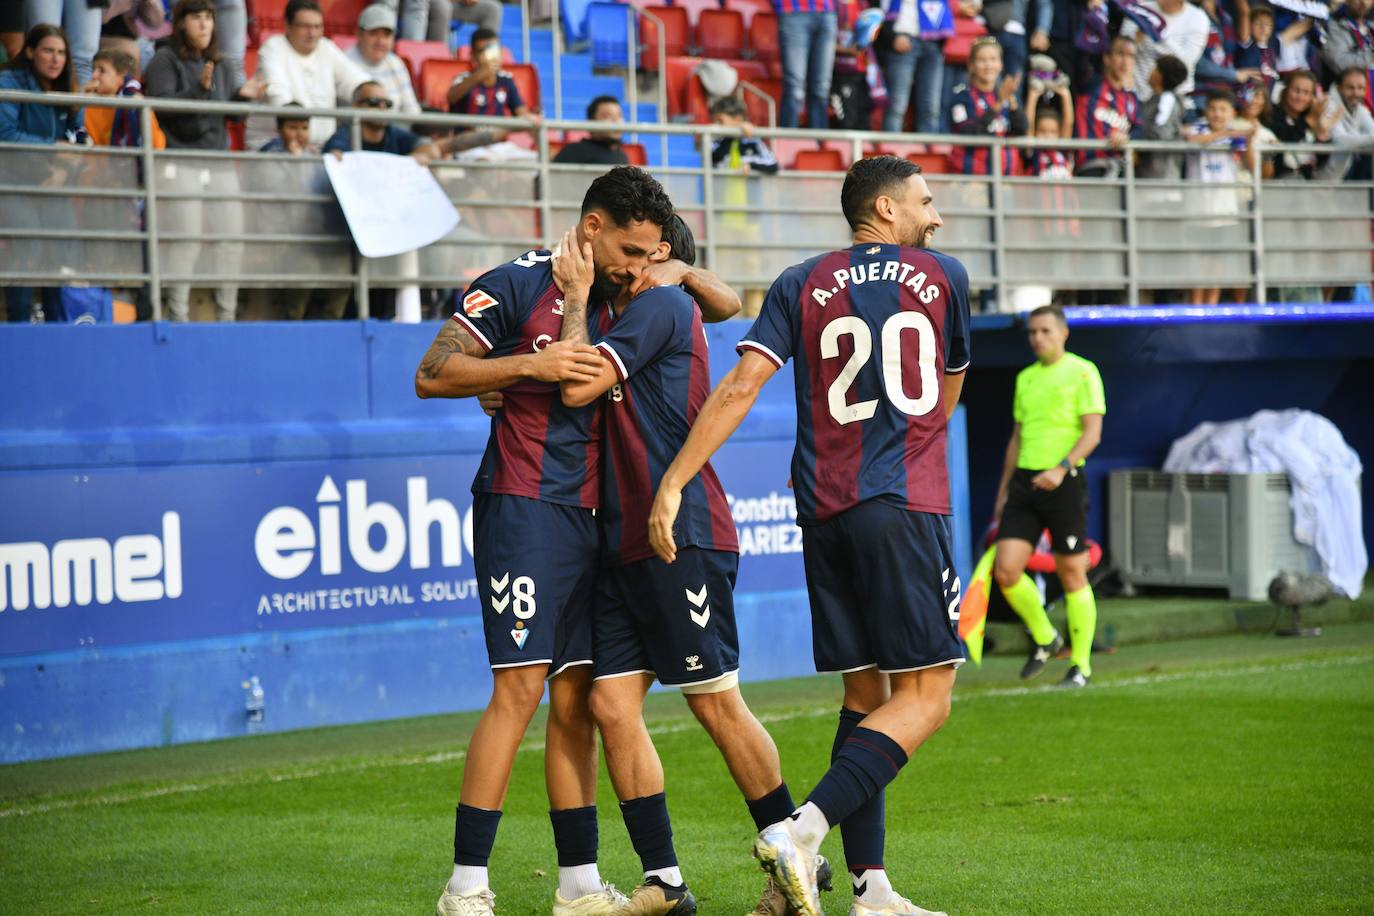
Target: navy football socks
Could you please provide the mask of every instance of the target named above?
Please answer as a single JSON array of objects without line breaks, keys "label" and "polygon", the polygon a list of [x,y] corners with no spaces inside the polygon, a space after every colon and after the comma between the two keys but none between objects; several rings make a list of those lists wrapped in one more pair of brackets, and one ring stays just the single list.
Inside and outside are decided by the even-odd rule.
[{"label": "navy football socks", "polygon": [[755,800],[746,801],[757,830],[761,830],[769,825],[783,821],[796,809],[785,780],[778,788]]},{"label": "navy football socks", "polygon": [[454,861],[456,865],[486,867],[492,851],[502,812],[476,808],[459,803],[455,816]]},{"label": "navy football socks", "polygon": [[894,779],[908,760],[907,755],[897,743],[883,733],[856,726],[835,755],[831,767],[812,791],[808,799],[818,807],[830,825],[841,824]]},{"label": "navy football socks", "polygon": [[678,862],[672,842],[672,830],[664,792],[653,795],[620,802],[621,812],[634,849],[640,858],[645,873],[677,866]]},{"label": "navy football socks", "polygon": [[[880,789],[839,824],[847,867],[852,872],[884,867],[885,835],[885,789]],[[866,716],[854,710],[841,707],[831,758],[832,765],[838,757],[845,743]]]},{"label": "navy football socks", "polygon": [[595,805],[580,808],[551,810],[549,814],[552,825],[559,867],[571,867],[596,863],[599,842],[597,812]]}]

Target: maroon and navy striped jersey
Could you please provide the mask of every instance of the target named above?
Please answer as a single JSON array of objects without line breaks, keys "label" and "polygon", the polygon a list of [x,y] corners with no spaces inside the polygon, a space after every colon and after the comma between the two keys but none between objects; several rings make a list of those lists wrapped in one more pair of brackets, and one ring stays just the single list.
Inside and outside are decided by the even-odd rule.
[{"label": "maroon and navy striped jersey", "polygon": [[944,375],[962,373],[970,363],[968,275],[957,259],[933,250],[867,243],[824,254],[787,269],[772,285],[755,324],[738,346],[739,351],[754,350],[779,366],[793,359],[798,434],[791,469],[800,525],[821,522],[867,500],[880,499],[912,510],[948,515],[951,509],[945,443]]},{"label": "maroon and navy striped jersey", "polygon": [[[951,127],[955,133],[977,136],[1020,136],[1027,132],[1025,113],[999,101],[995,91],[983,91],[967,84],[955,87],[950,110]],[[949,155],[952,167],[967,175],[992,175],[992,147],[954,147]],[[1004,176],[1014,174],[1015,151],[1008,147],[1003,149],[1001,169]]]},{"label": "maroon and navy striped jersey", "polygon": [[496,83],[492,86],[477,85],[450,107],[451,112],[470,115],[497,116],[514,115],[525,103],[513,78],[507,71],[501,71],[497,77]]},{"label": "maroon and navy striped jersey", "polygon": [[[564,505],[588,508],[598,507],[600,444],[597,434],[599,403],[576,409],[563,405],[558,384],[527,380],[503,389],[504,404],[493,419],[485,453],[472,487],[472,491],[513,495]],[[469,288],[454,318],[491,357],[535,353],[561,337],[563,298],[552,277],[550,251],[532,251],[479,277]]]},{"label": "maroon and navy striped jersey", "polygon": [[[613,563],[626,564],[654,556],[648,540],[647,520],[661,477],[681,449],[698,412],[711,391],[707,343],[700,313],[692,298],[678,286],[652,288],[638,296],[616,317],[607,306],[597,310],[592,319],[597,345],[613,364],[619,382],[607,392],[604,406],[605,454],[600,518],[608,557]],[[738,552],[737,534],[723,488],[709,463],[685,486],[673,536],[678,546]]]},{"label": "maroon and navy striped jersey", "polygon": [[822,12],[836,12],[835,0],[773,0],[773,5],[776,13],[780,15],[789,13]]},{"label": "maroon and navy striped jersey", "polygon": [[[1075,136],[1081,139],[1108,139],[1114,130],[1120,130],[1135,135],[1138,122],[1139,101],[1133,89],[1113,87],[1106,79],[1102,79],[1080,95],[1077,102],[1074,126]],[[1089,160],[1112,154],[1104,150],[1080,150],[1077,157],[1080,165]]]}]

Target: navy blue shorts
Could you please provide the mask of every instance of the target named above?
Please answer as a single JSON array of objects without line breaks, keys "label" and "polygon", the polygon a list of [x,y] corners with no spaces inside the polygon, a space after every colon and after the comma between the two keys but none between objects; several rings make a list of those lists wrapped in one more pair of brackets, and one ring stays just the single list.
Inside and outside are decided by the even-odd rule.
[{"label": "navy blue shorts", "polygon": [[901,672],[964,662],[963,647],[957,635],[960,584],[955,569],[948,518],[911,510],[870,499],[829,520],[804,529],[803,553],[812,614],[813,652],[818,672],[848,672],[876,666],[883,672]]},{"label": "navy blue shorts", "polygon": [[599,534],[593,511],[509,495],[479,493],[474,495],[474,559],[488,655],[493,669],[548,663],[551,677],[571,665],[590,664],[592,657],[591,603],[597,572]]},{"label": "navy blue shorts", "polygon": [[706,683],[738,670],[739,647],[733,605],[733,589],[738,567],[737,553],[686,547],[678,551],[674,564],[666,564],[656,557],[604,570],[597,589],[595,616],[594,676],[599,679],[638,673],[653,673],[663,685],[683,687]]}]

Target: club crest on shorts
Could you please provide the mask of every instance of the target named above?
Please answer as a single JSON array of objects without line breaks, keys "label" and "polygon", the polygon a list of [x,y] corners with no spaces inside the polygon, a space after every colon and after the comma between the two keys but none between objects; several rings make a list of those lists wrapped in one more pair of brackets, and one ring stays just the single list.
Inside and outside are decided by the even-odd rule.
[{"label": "club crest on shorts", "polygon": [[707,626],[710,618],[710,610],[706,585],[704,585],[695,593],[689,588],[684,589],[689,605],[688,612],[693,622],[703,629]]},{"label": "club crest on shorts", "polygon": [[483,290],[477,289],[467,293],[463,300],[463,307],[465,314],[469,317],[479,317],[481,312],[499,304],[495,298]]},{"label": "club crest on shorts", "polygon": [[529,630],[525,629],[512,629],[510,633],[518,649],[523,650],[524,646],[529,634]]}]

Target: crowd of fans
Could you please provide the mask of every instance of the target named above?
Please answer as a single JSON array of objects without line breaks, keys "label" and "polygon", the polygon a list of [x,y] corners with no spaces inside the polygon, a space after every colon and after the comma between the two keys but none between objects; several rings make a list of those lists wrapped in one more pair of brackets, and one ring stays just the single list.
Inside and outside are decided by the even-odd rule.
[{"label": "crowd of fans", "polygon": [[[969,0],[775,0],[780,77],[779,126],[840,127],[952,135],[948,146],[934,146],[953,172],[1036,176],[1057,180],[1120,175],[1128,154],[1141,177],[1234,186],[1257,174],[1264,179],[1370,180],[1374,133],[1369,80],[1374,69],[1374,0],[1269,0]],[[285,31],[262,41],[254,74],[245,74],[248,16],[243,0],[24,0],[0,5],[0,88],[34,92],[67,91],[325,109],[343,106],[414,113],[424,110],[409,65],[395,52],[397,38],[448,40],[452,21],[476,25],[463,56],[470,62],[446,90],[448,111],[539,121],[504,64],[498,0],[379,0],[360,12],[355,41],[345,50],[325,35],[325,14],[316,0],[289,0],[284,13]],[[0,142],[141,145],[141,124],[136,112],[0,103]],[[425,138],[396,124],[363,122],[361,147],[418,157],[531,158],[530,144],[510,144],[511,130],[476,129]],[[780,163],[767,143],[753,136],[745,105],[733,81],[728,92],[709,101],[714,123],[743,129],[744,136],[719,140],[711,152],[714,167],[740,172],[776,172]],[[203,229],[235,232],[195,194],[233,195],[232,176],[214,170],[170,169],[163,178],[180,194],[167,204],[167,225],[191,236]],[[280,117],[273,136],[250,136],[251,148],[297,156],[353,149],[353,134],[330,117]],[[618,127],[624,121],[620,100],[603,95],[590,103],[585,116],[608,127],[560,147],[556,162],[614,165],[629,161]],[[152,121],[156,148],[226,149],[235,121],[220,114],[166,114]],[[961,137],[1027,137],[1048,141],[1072,138],[1106,140],[1111,150],[1005,149],[999,159],[987,146],[958,145]],[[1130,150],[1131,140],[1186,141],[1197,148],[1189,153]],[[10,320],[26,320],[32,290],[6,289]],[[167,311],[175,321],[188,318],[188,287],[166,290]],[[235,315],[238,289],[223,284],[214,291],[221,320]],[[292,300],[291,314],[340,314],[338,295],[322,305]],[[1273,143],[1330,144],[1330,153],[1264,152]],[[1235,206],[1234,187],[1210,197],[1222,211]],[[1199,290],[1197,301],[1216,301],[1216,290]],[[233,252],[219,273],[234,275]]]}]

